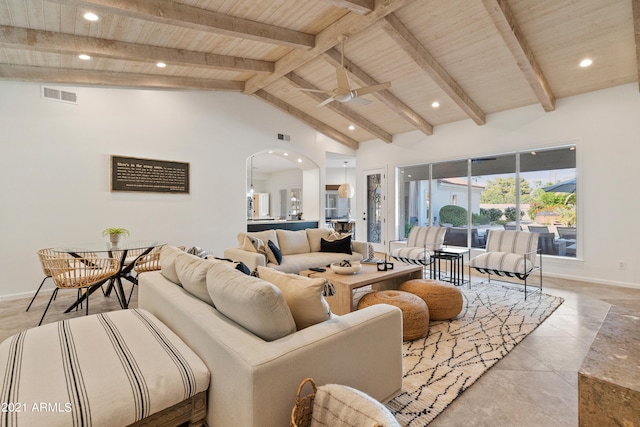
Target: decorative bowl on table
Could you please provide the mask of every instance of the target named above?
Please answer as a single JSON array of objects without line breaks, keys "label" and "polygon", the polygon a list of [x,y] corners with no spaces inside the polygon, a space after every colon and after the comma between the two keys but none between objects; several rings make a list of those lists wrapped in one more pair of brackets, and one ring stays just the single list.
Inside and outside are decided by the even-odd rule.
[{"label": "decorative bowl on table", "polygon": [[356,274],[362,270],[361,262],[357,261],[352,261],[344,260],[339,262],[333,263],[329,266],[334,273],[346,275]]}]

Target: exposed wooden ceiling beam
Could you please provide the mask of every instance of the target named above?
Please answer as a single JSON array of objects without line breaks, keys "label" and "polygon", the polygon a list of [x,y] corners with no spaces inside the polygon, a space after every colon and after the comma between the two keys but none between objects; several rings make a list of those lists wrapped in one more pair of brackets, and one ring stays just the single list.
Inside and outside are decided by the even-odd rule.
[{"label": "exposed wooden ceiling beam", "polygon": [[555,111],[555,97],[552,92],[546,79],[524,37],[506,1],[507,0],[483,0],[483,4],[518,65],[545,111]]},{"label": "exposed wooden ceiling beam", "polygon": [[98,13],[102,11],[119,15],[188,28],[268,43],[282,45],[295,48],[309,48],[314,46],[315,40],[314,35],[236,17],[167,0],[132,0],[128,1],[116,0],[47,0],[70,6],[79,6],[91,9]]},{"label": "exposed wooden ceiling beam", "polygon": [[242,92],[244,82],[164,76],[145,74],[122,73],[118,72],[88,71],[84,70],[25,66],[0,64],[0,78],[21,81],[33,81],[46,83],[80,85],[110,86],[123,87],[138,87],[162,89],[216,90]]},{"label": "exposed wooden ceiling beam", "polygon": [[440,66],[426,49],[409,31],[400,21],[395,15],[387,15],[385,19],[380,21],[383,27],[386,31],[402,49],[406,51],[419,66],[424,69],[439,87],[475,122],[479,125],[486,124],[485,114],[464,91],[454,79]]},{"label": "exposed wooden ceiling beam", "polygon": [[[392,135],[340,102],[334,101],[321,108],[327,108],[339,114],[373,136],[382,140],[388,143],[392,143]],[[320,89],[298,75],[292,72],[284,76],[296,87],[315,90]],[[327,95],[322,94],[315,92],[303,92],[307,95],[317,101],[321,102],[327,99]]]},{"label": "exposed wooden ceiling beam", "polygon": [[321,133],[351,148],[355,149],[359,149],[359,142],[347,136],[342,133],[287,103],[269,93],[261,89],[254,93],[254,95],[288,114],[302,121]]},{"label": "exposed wooden ceiling beam", "polygon": [[[433,126],[426,120],[399,99],[390,90],[386,89],[372,94],[374,96],[403,118],[427,135],[433,135]],[[363,86],[369,86],[379,84],[378,82],[347,58],[345,56],[344,61],[344,66],[352,75],[357,83]],[[336,48],[328,50],[324,55],[324,58],[335,67],[341,67],[341,54]]]},{"label": "exposed wooden ceiling beam", "polygon": [[632,0],[632,4],[634,27],[635,38],[636,52],[636,59],[638,72],[638,76],[639,90],[640,88],[640,0]]},{"label": "exposed wooden ceiling beam", "polygon": [[344,8],[356,13],[365,14],[371,12],[374,8],[374,0],[324,0],[324,2],[333,4],[337,7]]},{"label": "exposed wooden ceiling beam", "polygon": [[253,72],[273,72],[274,68],[273,62],[184,50],[151,46],[97,38],[7,26],[0,26],[0,46],[75,55],[82,53],[95,57],[117,59],[142,62],[163,62],[174,65]]},{"label": "exposed wooden ceiling beam", "polygon": [[245,85],[245,93],[251,94],[273,83],[285,75],[325,52],[339,43],[338,36],[343,35],[351,36],[358,33],[393,12],[415,0],[385,0],[376,2],[376,8],[366,15],[360,15],[356,13],[350,12],[316,35],[316,45],[310,50],[294,50],[277,61],[275,65],[275,73],[268,75],[257,75],[248,80]]}]

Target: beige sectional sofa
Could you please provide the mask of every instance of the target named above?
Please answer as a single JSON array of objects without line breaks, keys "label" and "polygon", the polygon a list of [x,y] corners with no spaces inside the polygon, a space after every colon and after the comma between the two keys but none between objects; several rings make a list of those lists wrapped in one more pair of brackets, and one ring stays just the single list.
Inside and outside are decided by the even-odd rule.
[{"label": "beige sectional sofa", "polygon": [[[399,308],[381,304],[338,317],[323,309],[322,283],[295,275],[285,274],[266,268],[260,278],[248,276],[233,268],[230,262],[215,260],[204,260],[171,247],[164,247],[160,256],[161,271],[142,273],[139,278],[139,307],[150,312],[171,329],[201,358],[211,373],[206,420],[209,426],[288,426],[298,386],[305,377],[312,377],[319,385],[331,383],[343,384],[360,390],[381,401],[386,401],[400,391],[402,382],[402,318]],[[302,326],[299,318],[301,314],[307,317]]]},{"label": "beige sectional sofa", "polygon": [[[322,238],[326,241],[335,241],[341,237],[336,235],[335,231],[327,228],[310,228],[310,229],[294,231],[288,230],[268,230],[259,232],[238,234],[238,247],[226,249],[223,257],[237,261],[243,261],[252,271],[258,266],[267,266],[277,270],[292,273],[298,273],[303,270],[314,267],[324,267],[332,263],[344,260],[354,260],[358,261],[368,257],[368,242],[351,241],[351,253],[322,251]],[[278,265],[267,249],[262,251],[255,247],[252,243],[257,239],[265,245],[271,241],[278,247],[282,254],[282,260]]]}]

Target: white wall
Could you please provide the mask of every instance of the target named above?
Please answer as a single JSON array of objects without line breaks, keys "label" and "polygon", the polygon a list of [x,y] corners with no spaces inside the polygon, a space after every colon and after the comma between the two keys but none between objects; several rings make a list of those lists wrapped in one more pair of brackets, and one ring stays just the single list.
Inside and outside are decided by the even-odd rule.
[{"label": "white wall", "polygon": [[[572,143],[577,144],[578,186],[578,217],[579,259],[544,259],[544,270],[551,275],[577,277],[592,281],[637,287],[640,275],[640,226],[637,218],[640,211],[640,198],[635,194],[640,178],[640,96],[637,84],[629,84],[605,90],[558,100],[556,111],[545,113],[539,105],[490,115],[485,125],[477,126],[470,120],[436,127],[433,136],[428,136],[415,132],[395,136],[392,144],[374,141],[361,144],[356,156],[358,170],[364,170],[379,167],[388,167],[389,186],[387,212],[387,230],[390,236],[395,236],[395,167],[448,160]],[[617,260],[625,260],[628,264],[625,270],[618,269]]]},{"label": "white wall", "polygon": [[[78,93],[79,105],[71,105],[40,99],[40,85],[2,81],[0,85],[0,220],[0,299],[31,295],[43,277],[36,254],[38,248],[101,241],[101,231],[108,226],[125,227],[131,231],[131,240],[163,240],[172,244],[197,245],[221,255],[225,248],[236,244],[236,233],[246,229],[246,159],[254,153],[270,149],[294,148],[320,165],[320,186],[324,186],[325,151],[330,151],[354,156],[354,151],[319,134],[307,126],[256,98],[234,93],[161,91],[79,87],[67,88]],[[110,192],[109,163],[111,154],[191,163],[191,192],[187,195]],[[291,135],[290,143],[277,140],[277,132]],[[323,212],[325,202],[319,201],[317,217]]]}]

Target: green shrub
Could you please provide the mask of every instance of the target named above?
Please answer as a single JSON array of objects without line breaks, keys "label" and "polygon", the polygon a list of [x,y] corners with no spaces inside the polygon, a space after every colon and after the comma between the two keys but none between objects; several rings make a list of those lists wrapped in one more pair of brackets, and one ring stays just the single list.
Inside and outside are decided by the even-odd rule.
[{"label": "green shrub", "polygon": [[467,224],[467,210],[462,207],[454,205],[446,205],[441,208],[439,212],[440,224],[451,224],[455,227],[465,225]]},{"label": "green shrub", "polygon": [[502,210],[495,208],[491,208],[487,209],[483,208],[480,208],[480,215],[488,217],[491,222],[499,221],[502,217],[503,213]]},{"label": "green shrub", "polygon": [[[508,221],[516,221],[516,208],[514,207],[506,207],[505,210],[504,214]],[[524,212],[520,210],[520,218],[524,217]]]},{"label": "green shrub", "polygon": [[480,214],[472,213],[472,224],[475,225],[479,225],[488,224],[493,221],[491,219],[488,215],[481,213]]}]

